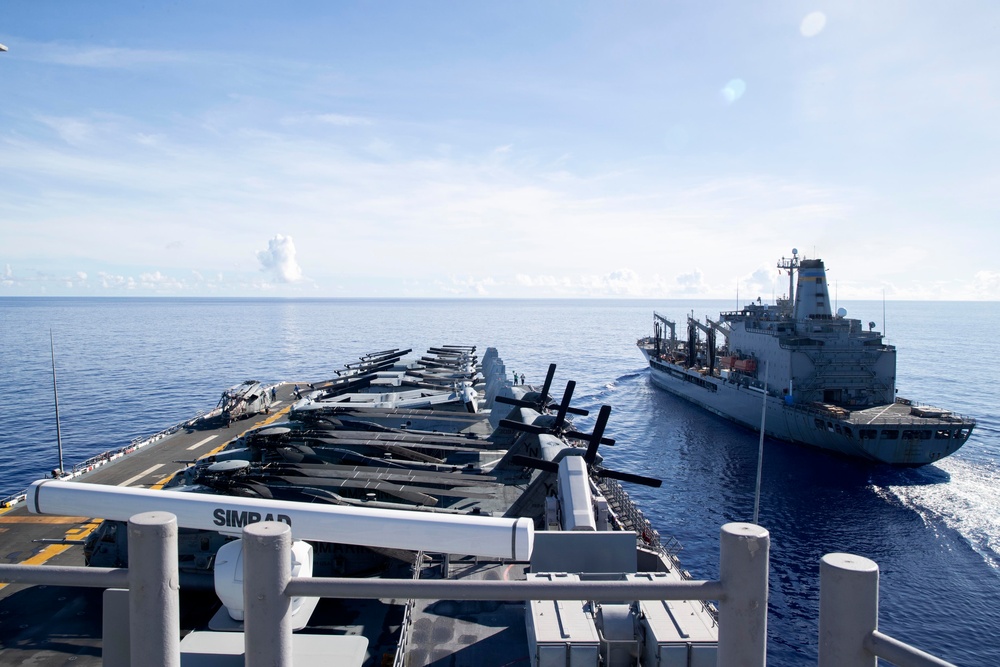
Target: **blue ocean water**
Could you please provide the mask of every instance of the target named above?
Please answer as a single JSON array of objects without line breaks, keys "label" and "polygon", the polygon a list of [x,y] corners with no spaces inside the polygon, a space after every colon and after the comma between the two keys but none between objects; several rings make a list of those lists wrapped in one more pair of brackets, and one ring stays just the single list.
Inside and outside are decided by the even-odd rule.
[{"label": "blue ocean water", "polygon": [[[54,333],[65,460],[68,465],[154,432],[214,406],[222,389],[247,379],[311,382],[332,377],[334,370],[366,352],[385,348],[461,344],[498,347],[509,371],[523,372],[530,382],[540,382],[550,361],[558,364],[555,394],[571,379],[577,382],[576,403],[591,410],[606,402],[615,408],[607,431],[619,444],[602,450],[609,466],[663,478],[662,489],[630,488],[660,533],[675,535],[685,547],[681,559],[697,579],[718,575],[718,530],[724,522],[752,518],[758,436],[719,419],[651,386],[635,339],[650,333],[653,308],[681,320],[688,314],[715,316],[736,303],[713,301],[306,300],[0,298],[0,384],[6,391],[0,442],[0,496],[18,491],[57,465],[49,338]],[[875,468],[772,440],[765,443],[760,522],[772,535],[768,664],[781,666],[816,663],[819,557],[833,551],[851,552],[874,559],[881,567],[881,630],[960,665],[1000,665],[1000,608],[1000,494],[998,393],[991,360],[1000,357],[1000,342],[990,334],[1000,325],[1000,303],[914,303],[842,302],[851,316],[875,323],[899,349],[897,387],[901,396],[977,417],[978,427],[964,449],[937,464],[914,470]]]}]

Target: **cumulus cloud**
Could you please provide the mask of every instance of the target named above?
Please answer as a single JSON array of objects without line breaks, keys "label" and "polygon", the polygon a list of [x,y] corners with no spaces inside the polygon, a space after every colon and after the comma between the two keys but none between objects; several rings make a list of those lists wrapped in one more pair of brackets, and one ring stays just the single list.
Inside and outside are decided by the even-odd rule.
[{"label": "cumulus cloud", "polygon": [[438,286],[445,292],[456,295],[471,294],[478,296],[489,296],[491,288],[501,283],[491,276],[481,277],[474,277],[468,276],[462,277],[454,276],[450,276],[447,283],[439,282]]},{"label": "cumulus cloud", "polygon": [[11,266],[9,263],[5,265],[5,269],[2,278],[0,278],[0,285],[5,286],[11,286],[15,284],[13,271]]},{"label": "cumulus cloud", "polygon": [[976,273],[973,280],[972,289],[975,294],[980,298],[992,300],[1000,298],[1000,273],[992,271],[983,270]]},{"label": "cumulus cloud", "polygon": [[268,242],[268,248],[257,252],[256,256],[261,265],[261,271],[271,274],[276,281],[287,283],[293,283],[301,281],[303,277],[302,271],[296,260],[296,251],[292,237],[278,234]]},{"label": "cumulus cloud", "polygon": [[112,274],[102,271],[97,274],[102,289],[114,289],[118,288],[129,289],[135,289],[137,285],[134,279],[135,278]]},{"label": "cumulus cloud", "polygon": [[140,274],[139,283],[142,288],[160,290],[171,290],[171,291],[183,289],[183,283],[176,278],[163,274],[158,271],[151,273],[144,273]]}]

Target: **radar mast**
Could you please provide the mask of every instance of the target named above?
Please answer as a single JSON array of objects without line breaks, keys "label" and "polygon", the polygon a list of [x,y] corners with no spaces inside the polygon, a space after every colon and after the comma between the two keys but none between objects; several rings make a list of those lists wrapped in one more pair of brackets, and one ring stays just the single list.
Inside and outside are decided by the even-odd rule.
[{"label": "radar mast", "polygon": [[782,258],[777,265],[777,268],[788,271],[789,275],[789,282],[788,301],[789,305],[793,307],[795,302],[794,285],[795,287],[795,271],[799,268],[798,248],[792,248],[792,258]]}]

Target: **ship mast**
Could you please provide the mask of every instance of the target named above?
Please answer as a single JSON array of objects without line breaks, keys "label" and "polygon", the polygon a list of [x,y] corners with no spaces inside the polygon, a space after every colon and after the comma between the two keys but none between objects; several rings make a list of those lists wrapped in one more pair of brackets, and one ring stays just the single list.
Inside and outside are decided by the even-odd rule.
[{"label": "ship mast", "polygon": [[790,305],[794,308],[795,298],[794,292],[795,282],[795,271],[799,266],[798,250],[793,247],[792,254],[792,258],[782,258],[777,265],[777,268],[787,270],[789,274],[789,283],[788,300]]}]

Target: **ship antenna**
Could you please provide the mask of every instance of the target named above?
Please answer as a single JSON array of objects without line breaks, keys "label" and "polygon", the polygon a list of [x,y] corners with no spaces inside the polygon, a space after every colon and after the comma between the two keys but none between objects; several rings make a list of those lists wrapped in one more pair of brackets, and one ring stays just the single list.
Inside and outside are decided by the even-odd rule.
[{"label": "ship antenna", "polygon": [[885,289],[883,288],[882,292],[883,300],[882,298],[883,312],[883,323],[882,334],[884,338],[887,338],[886,325],[886,308],[885,293]]},{"label": "ship antenna", "polygon": [[769,366],[769,361],[765,361],[764,390],[762,404],[759,445],[756,481],[754,510],[753,517],[753,524],[758,524],[761,481],[764,437],[767,400],[767,393]]},{"label": "ship antenna", "polygon": [[58,476],[62,476],[64,470],[63,463],[63,451],[61,437],[61,433],[58,398],[56,380],[56,371],[54,357],[54,341],[52,331],[50,328],[50,348],[52,368],[53,386],[57,435],[57,441],[59,461]]}]

